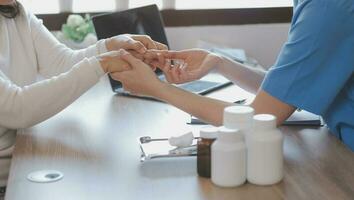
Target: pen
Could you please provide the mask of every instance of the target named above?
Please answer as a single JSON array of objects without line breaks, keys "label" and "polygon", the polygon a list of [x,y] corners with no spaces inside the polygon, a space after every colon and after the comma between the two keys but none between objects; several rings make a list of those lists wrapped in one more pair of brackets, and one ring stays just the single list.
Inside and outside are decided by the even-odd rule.
[{"label": "pen", "polygon": [[246,103],[246,99],[242,99],[237,101],[233,102],[236,104],[242,104]]}]

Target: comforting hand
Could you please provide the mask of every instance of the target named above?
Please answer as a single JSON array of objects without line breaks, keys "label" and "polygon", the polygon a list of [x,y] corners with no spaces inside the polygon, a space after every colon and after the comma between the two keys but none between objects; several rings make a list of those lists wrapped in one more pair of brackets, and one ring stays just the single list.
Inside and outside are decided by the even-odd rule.
[{"label": "comforting hand", "polygon": [[[167,61],[163,67],[160,67],[164,73],[168,82],[176,84],[179,84],[192,81],[197,80],[201,78],[207,74],[221,61],[220,57],[207,51],[200,49],[189,49],[191,50],[175,51],[161,51],[160,53]],[[173,60],[173,64],[169,61],[169,60]]]},{"label": "comforting hand", "polygon": [[121,58],[131,66],[131,70],[120,72],[110,74],[112,78],[121,82],[122,82],[123,88],[128,91],[135,95],[156,96],[155,92],[159,90],[159,87],[163,85],[149,65],[140,60],[136,58],[128,52],[124,51]]},{"label": "comforting hand", "polygon": [[123,71],[130,70],[131,68],[128,62],[121,58],[124,53],[125,55],[126,51],[122,50],[118,50],[120,51],[113,51],[102,54],[98,56],[97,57],[98,61],[99,61],[104,72],[107,73],[121,72]]},{"label": "comforting hand", "polygon": [[145,35],[136,35],[125,34],[121,35],[115,36],[106,40],[106,46],[108,51],[113,51],[122,49],[127,50],[135,51],[138,53],[143,54],[145,53],[147,49],[166,50],[167,50],[167,46],[161,43],[155,41],[150,38],[152,37]]}]

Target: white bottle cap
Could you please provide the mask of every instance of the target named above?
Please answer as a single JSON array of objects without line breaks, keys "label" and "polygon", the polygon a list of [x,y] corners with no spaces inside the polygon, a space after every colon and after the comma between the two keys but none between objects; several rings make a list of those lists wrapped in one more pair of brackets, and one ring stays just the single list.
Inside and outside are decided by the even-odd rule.
[{"label": "white bottle cap", "polygon": [[267,130],[276,128],[276,117],[274,115],[266,114],[258,114],[253,117],[254,128],[256,129]]},{"label": "white bottle cap", "polygon": [[229,106],[231,107],[226,107],[224,110],[223,122],[225,127],[232,128],[237,128],[238,124],[240,123],[247,122],[251,123],[253,115],[254,115],[254,110],[252,107],[246,106]]},{"label": "white bottle cap", "polygon": [[220,140],[224,142],[230,142],[230,143],[242,141],[244,140],[244,135],[243,137],[242,131],[235,129],[231,129],[224,127],[220,127],[218,131],[218,140]]},{"label": "white bottle cap", "polygon": [[213,139],[217,138],[218,128],[209,126],[210,127],[203,127],[200,131],[200,137],[202,138],[209,139]]}]

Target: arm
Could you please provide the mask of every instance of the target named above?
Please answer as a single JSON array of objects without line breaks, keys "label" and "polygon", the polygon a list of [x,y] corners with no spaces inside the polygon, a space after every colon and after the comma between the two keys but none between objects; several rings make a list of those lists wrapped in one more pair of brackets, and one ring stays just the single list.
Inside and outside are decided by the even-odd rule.
[{"label": "arm", "polygon": [[26,128],[45,120],[59,112],[69,105],[99,81],[99,78],[106,73],[128,70],[130,67],[128,63],[120,59],[122,51],[106,53],[95,58],[85,59],[77,64],[67,72],[55,77],[27,86],[20,88],[4,78],[5,76],[0,72],[0,126],[10,129]]},{"label": "arm", "polygon": [[81,50],[73,50],[60,43],[35,16],[30,14],[29,16],[31,31],[31,35],[38,61],[39,73],[47,78],[54,76],[67,71],[77,63],[83,59],[102,54],[108,51],[116,51],[122,49],[129,50],[136,55],[139,56],[139,54],[143,55],[147,49],[151,49],[166,50],[168,46],[152,40],[149,36],[143,35],[133,35],[125,34],[116,36],[103,40],[98,41],[97,44]]},{"label": "arm", "polygon": [[169,64],[163,66],[163,62],[154,64],[162,66],[161,69],[164,73],[168,81],[171,83],[179,84],[200,79],[211,71],[214,70],[227,78],[246,90],[255,94],[258,90],[266,74],[266,71],[241,64],[225,57],[217,55],[201,49],[189,49],[191,50],[175,51],[167,51],[155,53],[155,56],[161,54],[159,60],[171,59],[177,61],[177,64],[171,65]]},{"label": "arm", "polygon": [[73,50],[60,43],[48,30],[42,23],[42,21],[38,19],[32,14],[28,14],[31,31],[31,39],[33,42],[38,62],[38,70],[40,74],[47,78],[54,76],[67,71],[73,67],[77,63],[86,58],[98,55],[107,51],[104,40],[99,41],[96,45],[93,45],[85,49],[81,50]]},{"label": "arm", "polygon": [[[207,122],[217,126],[222,125],[224,108],[233,104],[205,97],[191,93],[159,80],[150,68],[146,64],[141,61],[136,59],[132,56],[126,55],[123,59],[127,61],[132,66],[132,70],[112,74],[112,77],[122,82],[125,89],[133,93],[155,97],[171,104]],[[260,91],[251,105],[255,110],[256,113],[269,113],[275,115],[278,120],[278,124],[280,124],[296,109],[272,97],[263,91]]]},{"label": "arm", "polygon": [[226,57],[220,57],[220,61],[221,60],[217,66],[215,66],[215,70],[230,80],[237,85],[246,90],[254,94],[256,94],[260,87],[264,78],[266,75],[266,71],[262,69],[258,68],[256,68],[241,64]]},{"label": "arm", "polygon": [[[162,83],[158,89],[152,95],[179,108],[184,111],[193,115],[204,121],[217,126],[221,126],[223,122],[223,116],[224,108],[233,105],[233,104],[205,97],[188,92],[176,87],[172,85]],[[265,92],[262,89],[256,96],[255,100],[249,105],[254,108],[256,114],[260,114],[264,113],[271,114],[277,117],[277,124],[280,125],[295,111],[295,108],[276,99]]]},{"label": "arm", "polygon": [[39,82],[22,88],[11,83],[11,82],[0,77],[0,126],[12,129],[26,128],[49,118],[62,110],[69,105],[91,87],[98,82],[99,79],[104,73],[96,59],[92,58],[90,59],[86,59],[77,64],[69,71],[57,77]]}]

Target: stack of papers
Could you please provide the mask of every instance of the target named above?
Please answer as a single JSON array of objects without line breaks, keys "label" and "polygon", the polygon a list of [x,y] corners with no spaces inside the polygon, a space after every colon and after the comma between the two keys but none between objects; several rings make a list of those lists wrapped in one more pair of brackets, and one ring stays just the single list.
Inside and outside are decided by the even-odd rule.
[{"label": "stack of papers", "polygon": [[[297,111],[287,119],[283,124],[285,126],[323,126],[324,124],[322,118],[319,116],[306,111]],[[191,121],[186,124],[197,125],[201,125],[206,124],[206,123],[192,116],[191,119]]]}]

